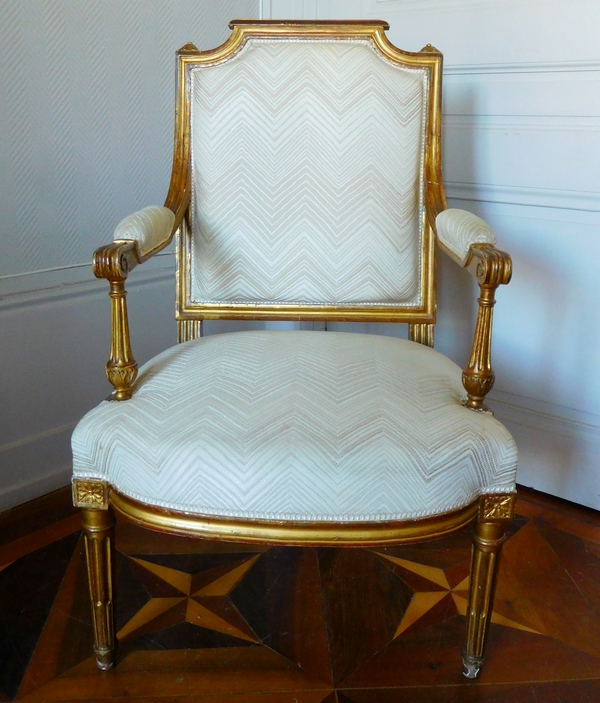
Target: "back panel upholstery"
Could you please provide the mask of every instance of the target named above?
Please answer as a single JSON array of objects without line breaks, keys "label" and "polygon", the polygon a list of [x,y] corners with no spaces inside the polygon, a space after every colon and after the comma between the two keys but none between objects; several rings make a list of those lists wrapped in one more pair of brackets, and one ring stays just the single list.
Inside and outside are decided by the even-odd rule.
[{"label": "back panel upholstery", "polygon": [[190,303],[260,302],[324,305],[391,305],[410,308],[422,304],[421,276],[424,217],[423,178],[429,71],[425,68],[399,66],[376,51],[368,39],[269,38],[250,38],[238,53],[215,65],[198,66],[191,69],[191,122],[192,174]]}]

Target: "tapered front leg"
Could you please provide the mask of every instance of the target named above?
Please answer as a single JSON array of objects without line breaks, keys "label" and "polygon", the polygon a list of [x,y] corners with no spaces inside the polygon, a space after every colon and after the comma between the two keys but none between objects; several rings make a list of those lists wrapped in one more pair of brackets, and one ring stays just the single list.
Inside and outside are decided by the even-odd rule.
[{"label": "tapered front leg", "polygon": [[82,521],[84,532],[94,632],[94,648],[98,667],[103,670],[111,669],[114,664],[117,644],[115,634],[113,604],[114,527],[115,523],[114,513],[110,507],[104,510],[82,509]]},{"label": "tapered front leg", "polygon": [[485,657],[485,647],[492,611],[497,574],[502,545],[505,539],[505,529],[513,516],[515,498],[514,494],[482,496],[474,538],[470,582],[469,603],[467,613],[467,642],[462,654],[464,668],[463,673],[467,678],[474,679],[478,676]]}]

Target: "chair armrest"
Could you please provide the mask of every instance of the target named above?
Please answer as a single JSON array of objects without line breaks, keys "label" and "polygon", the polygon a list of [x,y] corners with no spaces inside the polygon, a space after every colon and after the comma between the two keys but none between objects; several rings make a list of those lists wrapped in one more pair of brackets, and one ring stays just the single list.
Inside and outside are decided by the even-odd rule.
[{"label": "chair armrest", "polygon": [[441,247],[451,258],[471,272],[479,284],[478,312],[472,349],[469,361],[462,374],[462,381],[468,396],[463,405],[473,410],[490,412],[484,403],[485,397],[494,385],[495,377],[491,363],[491,353],[493,308],[495,304],[495,292],[499,285],[509,284],[512,274],[512,259],[507,253],[495,248],[496,237],[494,233],[484,221],[468,212],[449,209],[439,214],[436,219],[437,236]]},{"label": "chair armrest", "polygon": [[110,284],[112,334],[110,358],[106,366],[107,378],[115,389],[112,398],[116,400],[125,400],[131,397],[138,370],[138,366],[131,352],[130,339],[124,283],[130,271],[167,246],[186,215],[189,207],[190,194],[188,185],[189,169],[174,168],[168,195],[164,207],[154,206],[147,207],[129,216],[120,222],[115,230],[113,243],[99,248],[94,254],[93,263],[94,275],[99,278],[106,278]]},{"label": "chair armrest", "polygon": [[488,225],[480,218],[466,211],[458,209],[446,209],[438,214],[435,221],[438,240],[441,247],[451,258],[464,267],[469,259],[471,245],[485,243],[494,245],[496,241],[496,235]]},{"label": "chair armrest", "polygon": [[124,284],[129,272],[166,246],[171,241],[176,217],[173,211],[165,207],[151,206],[133,214],[121,221],[115,230],[113,243],[101,247],[93,254],[93,274],[99,278],[105,278],[110,282],[111,316],[112,329],[110,357],[106,365],[106,376],[115,389],[112,398],[116,400],[125,400],[131,397],[138,370],[138,366],[131,351],[125,289]]},{"label": "chair armrest", "polygon": [[176,217],[173,211],[167,207],[149,206],[123,219],[116,227],[113,238],[115,242],[132,241],[136,243],[137,252],[140,263],[146,260],[169,244],[171,240]]},{"label": "chair armrest", "polygon": [[93,258],[93,270],[96,277],[111,280],[125,280],[129,271],[150,258],[169,244],[175,229],[176,215],[170,208],[157,206],[149,206],[123,219],[117,226],[114,232],[112,244],[105,245],[97,249]]}]

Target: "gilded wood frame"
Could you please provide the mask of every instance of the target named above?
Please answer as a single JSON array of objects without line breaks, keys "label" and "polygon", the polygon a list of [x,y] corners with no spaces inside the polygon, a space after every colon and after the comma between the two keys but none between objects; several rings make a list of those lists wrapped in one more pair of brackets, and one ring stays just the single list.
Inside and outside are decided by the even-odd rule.
[{"label": "gilded wood frame", "polygon": [[180,205],[184,200],[189,204],[191,185],[190,161],[191,145],[191,69],[198,66],[216,65],[237,53],[249,39],[271,37],[284,38],[321,37],[331,39],[368,39],[376,51],[391,62],[402,66],[425,69],[429,72],[425,143],[423,249],[420,286],[422,297],[420,306],[377,305],[361,306],[325,304],[321,305],[283,303],[279,304],[247,303],[199,303],[191,301],[191,240],[188,234],[189,218],[181,217],[177,239],[177,278],[176,317],[179,323],[181,340],[195,338],[195,326],[186,323],[207,319],[313,320],[372,322],[402,322],[422,325],[435,323],[436,303],[436,254],[434,222],[437,211],[431,211],[431,206],[443,209],[445,204],[441,174],[441,92],[442,54],[429,45],[417,53],[402,51],[390,43],[385,34],[388,24],[381,21],[349,22],[303,22],[235,20],[229,24],[233,31],[226,42],[215,50],[201,51],[189,43],[178,52],[178,65],[174,156],[170,192],[165,204],[181,216]]},{"label": "gilded wood frame", "polygon": [[107,503],[129,520],[141,526],[180,535],[192,535],[200,538],[251,543],[296,546],[350,546],[369,547],[408,543],[437,538],[453,532],[473,521],[479,508],[478,500],[461,509],[430,518],[380,522],[344,522],[322,521],[318,522],[230,518],[192,514],[160,508],[139,502],[110,487]]}]

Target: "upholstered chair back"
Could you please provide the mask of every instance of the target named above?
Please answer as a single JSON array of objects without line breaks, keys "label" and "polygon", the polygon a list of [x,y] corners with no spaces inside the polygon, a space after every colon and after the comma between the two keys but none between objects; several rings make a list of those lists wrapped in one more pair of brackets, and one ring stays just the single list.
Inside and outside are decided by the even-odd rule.
[{"label": "upholstered chair back", "polygon": [[430,68],[389,59],[368,37],[250,37],[223,60],[192,65],[189,74],[192,193],[188,282],[190,306],[267,302],[273,305],[334,306],[339,309],[382,305],[422,310],[424,291],[424,231],[426,226],[424,189],[431,74]]}]

